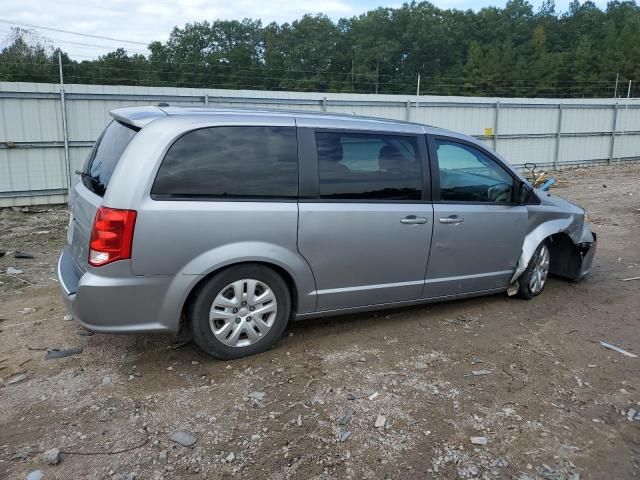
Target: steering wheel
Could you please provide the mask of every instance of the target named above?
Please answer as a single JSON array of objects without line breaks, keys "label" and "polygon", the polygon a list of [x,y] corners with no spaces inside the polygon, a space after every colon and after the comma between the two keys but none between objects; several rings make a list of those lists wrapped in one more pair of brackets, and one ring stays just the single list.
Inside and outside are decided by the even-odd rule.
[{"label": "steering wheel", "polygon": [[510,203],[512,199],[512,190],[513,186],[511,184],[502,182],[503,183],[498,183],[488,188],[487,195],[488,199],[493,202],[498,203]]}]

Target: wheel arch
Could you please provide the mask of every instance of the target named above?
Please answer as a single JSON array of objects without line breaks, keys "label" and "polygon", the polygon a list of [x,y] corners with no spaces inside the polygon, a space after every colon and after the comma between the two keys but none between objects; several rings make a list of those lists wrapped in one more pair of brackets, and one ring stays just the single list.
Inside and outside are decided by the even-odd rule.
[{"label": "wheel arch", "polygon": [[285,283],[289,292],[291,300],[291,309],[290,320],[294,317],[299,307],[299,303],[300,293],[292,275],[288,270],[275,263],[262,260],[249,260],[245,261],[239,261],[221,266],[209,272],[203,276],[192,286],[183,303],[180,313],[180,322],[179,331],[182,332],[188,331],[189,327],[188,322],[188,311],[201,288],[214,277],[224,271],[236,267],[250,265],[262,266],[270,269],[282,277]]}]

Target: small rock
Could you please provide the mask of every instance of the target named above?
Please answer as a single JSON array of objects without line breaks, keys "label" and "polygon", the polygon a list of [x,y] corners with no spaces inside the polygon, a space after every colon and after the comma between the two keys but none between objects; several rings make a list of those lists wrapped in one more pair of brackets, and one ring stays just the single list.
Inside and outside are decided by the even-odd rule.
[{"label": "small rock", "polygon": [[6,274],[11,275],[19,275],[24,273],[24,271],[13,267],[11,266],[10,266],[6,268]]},{"label": "small rock", "polygon": [[72,315],[64,315],[63,320],[68,321],[74,320],[73,319]]},{"label": "small rock", "polygon": [[178,430],[170,434],[169,439],[174,442],[180,444],[184,446],[189,447],[193,446],[197,441],[197,437],[192,433],[188,431],[184,430]]},{"label": "small rock", "polygon": [[374,423],[375,428],[381,428],[385,426],[386,422],[386,417],[383,415],[378,415],[375,421],[375,425]]},{"label": "small rock", "polygon": [[24,460],[28,458],[29,454],[27,451],[20,451],[15,453],[10,457],[11,461],[22,460]]},{"label": "small rock", "polygon": [[167,458],[167,451],[161,451],[158,456],[159,459],[162,460],[166,460]]},{"label": "small rock", "polygon": [[36,309],[34,308],[28,307],[21,309],[20,313],[24,315],[27,314],[36,312]]},{"label": "small rock", "polygon": [[486,437],[481,436],[479,437],[470,437],[470,440],[472,444],[479,445],[485,445],[487,444],[487,440]]},{"label": "small rock", "polygon": [[190,363],[193,365],[199,365],[200,363],[199,361],[195,361],[195,360]]},{"label": "small rock", "polygon": [[235,459],[236,458],[234,453],[232,452],[231,452],[225,457],[225,461],[228,463],[230,463],[234,461]]},{"label": "small rock", "polygon": [[296,422],[296,423],[298,427],[302,427],[303,423],[302,420],[302,416],[300,415],[298,415]]},{"label": "small rock", "polygon": [[112,377],[106,376],[102,378],[102,385],[110,385],[112,381],[111,378]]},{"label": "small rock", "polygon": [[263,401],[267,393],[259,391],[254,391],[249,394],[248,397],[256,401]]},{"label": "small rock", "polygon": [[174,367],[170,366],[166,368],[167,371],[171,371],[174,369],[172,368]]},{"label": "small rock", "polygon": [[50,465],[56,465],[60,462],[61,458],[59,450],[57,448],[53,448],[48,450],[41,454],[41,457],[43,461]]},{"label": "small rock", "polygon": [[260,440],[261,436],[259,434],[255,434],[253,435],[252,435],[250,439],[252,440],[250,441],[256,441]]},{"label": "small rock", "polygon": [[374,392],[373,394],[369,395],[368,400],[373,400],[379,396],[378,392]]},{"label": "small rock", "polygon": [[44,477],[44,475],[42,471],[40,470],[36,470],[31,472],[27,475],[26,480],[42,480]]},{"label": "small rock", "polygon": [[351,436],[351,432],[349,431],[342,431],[340,435],[340,442],[344,442]]},{"label": "small rock", "polygon": [[481,369],[483,370],[473,370],[472,373],[475,376],[480,376],[489,375],[493,373],[491,370]]}]

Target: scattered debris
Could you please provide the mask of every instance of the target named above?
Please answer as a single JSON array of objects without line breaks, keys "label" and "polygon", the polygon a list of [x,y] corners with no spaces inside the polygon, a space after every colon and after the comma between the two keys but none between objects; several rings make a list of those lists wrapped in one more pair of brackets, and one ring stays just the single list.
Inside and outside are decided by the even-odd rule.
[{"label": "scattered debris", "polygon": [[44,479],[44,475],[42,471],[40,470],[36,470],[31,472],[27,475],[26,480],[40,480]]},{"label": "scattered debris", "polygon": [[28,371],[15,375],[8,380],[8,385],[10,385],[18,383],[25,380],[30,377],[30,372]]},{"label": "scattered debris", "polygon": [[258,391],[254,391],[249,394],[248,397],[254,400],[259,402],[264,400],[266,393],[264,392]]},{"label": "scattered debris", "polygon": [[169,437],[170,440],[186,447],[191,447],[197,442],[197,438],[194,434],[189,431],[185,430],[177,430],[172,433]]},{"label": "scattered debris", "polygon": [[68,321],[74,320],[73,319],[72,315],[64,315],[63,320]]},{"label": "scattered debris", "polygon": [[622,354],[628,357],[635,358],[638,356],[634,354],[626,351],[620,348],[605,342],[601,341],[600,340],[600,344],[604,347],[613,350]]},{"label": "scattered debris", "polygon": [[342,431],[340,435],[339,441],[342,442],[344,442],[351,436],[351,432],[349,431]]},{"label": "scattered debris", "polygon": [[34,257],[35,256],[29,253],[17,250],[14,253],[14,258],[21,259],[33,259]]},{"label": "scattered debris", "polygon": [[25,307],[19,312],[24,315],[26,315],[27,314],[36,312],[36,309],[31,307]]},{"label": "scattered debris", "polygon": [[57,448],[53,448],[46,451],[41,454],[41,459],[46,463],[50,465],[56,465],[61,462],[61,457],[60,452]]},{"label": "scattered debris", "polygon": [[386,417],[383,415],[381,415],[379,414],[376,419],[375,422],[374,427],[377,428],[382,428],[385,426],[386,422]]},{"label": "scattered debris", "polygon": [[378,392],[375,392],[370,395],[369,394],[368,400],[372,401],[373,400],[379,396]]},{"label": "scattered debris", "polygon": [[232,452],[231,452],[225,457],[225,461],[228,463],[232,463],[235,459],[236,458],[234,453]]},{"label": "scattered debris", "polygon": [[300,415],[299,414],[296,420],[296,424],[298,427],[302,427],[303,423],[302,420],[302,416]]},{"label": "scattered debris", "polygon": [[15,268],[11,266],[9,266],[8,268],[7,266],[5,273],[8,275],[19,275],[24,273],[24,271],[20,269]]},{"label": "scattered debris", "polygon": [[629,281],[640,280],[640,276],[635,276],[637,277],[633,277],[622,279],[620,280],[626,282]]},{"label": "scattered debris", "polygon": [[472,373],[475,376],[480,376],[489,375],[493,373],[493,371],[485,369],[481,369],[483,370],[473,370]]},{"label": "scattered debris", "polygon": [[347,408],[347,413],[338,421],[341,426],[345,426],[348,425],[352,418],[355,412],[355,410],[351,408]]},{"label": "scattered debris", "polygon": [[640,412],[635,409],[631,408],[629,408],[626,413],[626,417],[628,421],[640,421]]},{"label": "scattered debris", "polygon": [[81,347],[73,347],[68,349],[54,349],[48,350],[46,356],[45,354],[45,359],[57,359],[80,354],[84,351]]},{"label": "scattered debris", "polygon": [[487,443],[487,438],[483,436],[479,436],[475,437],[471,436],[470,439],[471,443],[475,445],[486,445]]},{"label": "scattered debris", "polygon": [[102,381],[102,385],[110,385],[112,382],[112,380],[110,376],[105,376]]}]

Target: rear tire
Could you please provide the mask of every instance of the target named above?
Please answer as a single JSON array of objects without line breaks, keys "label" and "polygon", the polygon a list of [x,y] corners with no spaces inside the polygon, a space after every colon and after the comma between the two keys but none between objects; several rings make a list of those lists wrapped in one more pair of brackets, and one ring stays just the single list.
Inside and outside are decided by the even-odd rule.
[{"label": "rear tire", "polygon": [[527,267],[518,280],[519,288],[517,294],[518,298],[529,300],[543,292],[548,277],[550,261],[550,253],[546,242],[542,242],[535,251]]},{"label": "rear tire", "polygon": [[195,343],[203,350],[216,358],[225,360],[244,357],[266,351],[279,340],[285,329],[291,313],[291,297],[286,284],[279,274],[264,265],[246,264],[228,268],[215,275],[200,288],[189,311],[189,318]]}]

